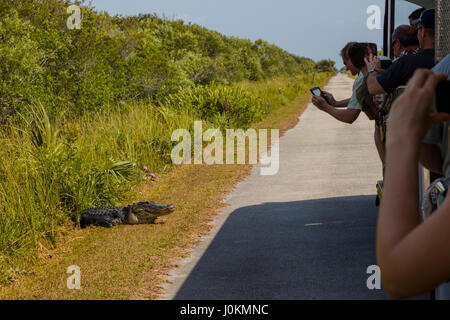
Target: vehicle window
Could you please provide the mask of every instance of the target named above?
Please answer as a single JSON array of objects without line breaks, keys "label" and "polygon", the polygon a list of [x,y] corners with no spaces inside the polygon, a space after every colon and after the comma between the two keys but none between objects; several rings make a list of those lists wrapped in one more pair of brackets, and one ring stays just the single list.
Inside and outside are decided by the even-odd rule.
[{"label": "vehicle window", "polygon": [[404,0],[398,0],[396,1],[395,10],[395,27],[406,24],[407,25],[409,25],[409,20],[408,18],[413,11],[420,8],[420,6],[411,3]]}]

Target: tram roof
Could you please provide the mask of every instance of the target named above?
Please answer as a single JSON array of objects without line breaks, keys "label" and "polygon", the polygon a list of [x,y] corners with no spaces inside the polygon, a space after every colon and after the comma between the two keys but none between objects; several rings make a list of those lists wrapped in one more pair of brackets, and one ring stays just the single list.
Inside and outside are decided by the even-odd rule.
[{"label": "tram roof", "polygon": [[419,5],[428,9],[433,8],[435,8],[435,0],[405,0],[408,2],[413,3]]}]

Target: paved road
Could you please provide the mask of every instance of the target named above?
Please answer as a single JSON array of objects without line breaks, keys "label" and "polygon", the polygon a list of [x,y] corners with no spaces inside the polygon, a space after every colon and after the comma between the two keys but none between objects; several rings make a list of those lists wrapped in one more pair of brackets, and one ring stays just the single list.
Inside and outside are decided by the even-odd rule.
[{"label": "paved road", "polygon": [[[367,267],[376,264],[375,249],[375,239],[377,212],[375,205],[375,184],[381,177],[381,167],[373,141],[374,126],[363,113],[353,125],[347,125],[339,122],[310,105],[302,116],[298,125],[280,139],[280,170],[276,176],[260,176],[259,167],[255,167],[252,176],[240,184],[227,199],[230,206],[225,208],[215,220],[215,229],[193,252],[191,257],[180,262],[180,267],[171,272],[163,299],[243,299],[388,299],[384,290],[368,290],[366,283],[368,276]],[[338,100],[350,97],[353,80],[338,74],[325,89],[333,93]]]}]

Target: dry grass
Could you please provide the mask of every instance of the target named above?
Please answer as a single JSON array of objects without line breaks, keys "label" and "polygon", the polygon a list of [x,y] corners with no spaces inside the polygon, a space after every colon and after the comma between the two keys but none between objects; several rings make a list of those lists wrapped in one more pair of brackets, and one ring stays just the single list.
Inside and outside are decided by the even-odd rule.
[{"label": "dry grass", "polygon": [[[210,223],[224,204],[223,199],[241,181],[251,173],[251,165],[186,165],[177,167],[157,181],[140,187],[130,197],[130,202],[141,200],[153,200],[159,203],[175,203],[178,209],[171,215],[158,219],[156,225],[126,226],[119,226],[112,229],[90,228],[83,230],[73,230],[72,226],[67,226],[68,233],[53,251],[41,247],[40,260],[27,275],[18,275],[12,285],[0,288],[0,299],[156,299],[161,292],[161,287],[169,270],[175,267],[178,259],[188,256],[191,248],[211,229]],[[306,94],[283,107],[274,111],[269,118],[255,126],[255,128],[279,128],[281,133],[293,127],[298,121],[298,117],[310,100],[310,95]],[[68,290],[66,286],[66,268],[71,265],[78,265],[81,269],[81,290]]]}]

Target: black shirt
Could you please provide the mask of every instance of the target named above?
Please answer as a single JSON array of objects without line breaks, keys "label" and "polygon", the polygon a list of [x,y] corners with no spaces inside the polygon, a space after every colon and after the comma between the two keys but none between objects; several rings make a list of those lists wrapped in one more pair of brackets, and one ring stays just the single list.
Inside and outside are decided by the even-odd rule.
[{"label": "black shirt", "polygon": [[434,67],[435,63],[435,49],[426,49],[414,54],[407,55],[395,60],[391,66],[381,74],[377,75],[377,79],[381,86],[382,86],[386,93],[390,94],[396,90],[398,86],[406,85],[409,80],[413,75],[416,70],[421,68],[430,69]]}]

